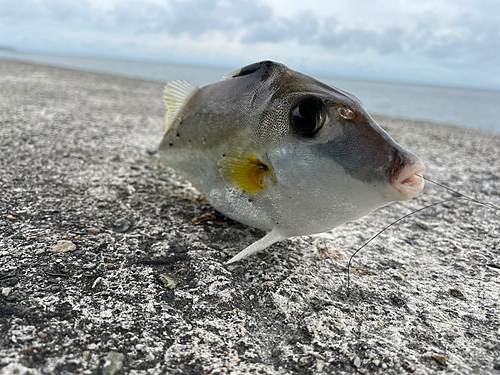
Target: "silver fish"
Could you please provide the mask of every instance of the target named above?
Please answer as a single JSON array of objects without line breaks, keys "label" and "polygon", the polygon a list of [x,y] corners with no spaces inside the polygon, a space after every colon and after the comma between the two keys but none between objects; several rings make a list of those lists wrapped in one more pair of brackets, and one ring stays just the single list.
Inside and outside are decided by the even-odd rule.
[{"label": "silver fish", "polygon": [[160,159],[185,177],[201,192],[215,209],[234,220],[270,233],[252,244],[231,259],[227,263],[235,262],[276,242],[290,237],[323,233],[343,223],[359,218],[386,204],[411,198],[423,189],[424,181],[419,175],[426,169],[418,158],[398,144],[372,119],[355,96],[272,61],[264,61],[246,66],[227,75],[224,80],[201,87],[184,81],[174,81],[167,84],[164,93],[164,100],[167,108],[166,131],[159,148]]}]

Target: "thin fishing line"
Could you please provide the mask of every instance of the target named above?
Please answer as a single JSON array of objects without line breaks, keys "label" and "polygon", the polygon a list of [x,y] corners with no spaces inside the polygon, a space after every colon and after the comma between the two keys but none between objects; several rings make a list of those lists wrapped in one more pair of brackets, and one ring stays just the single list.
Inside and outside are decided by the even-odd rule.
[{"label": "thin fishing line", "polygon": [[401,217],[395,221],[385,227],[376,234],[371,238],[364,244],[353,253],[350,258],[347,267],[347,296],[349,296],[350,280],[350,271],[351,263],[355,255],[377,237],[385,231],[397,223],[408,217],[413,215],[421,211],[450,201],[463,200],[469,200],[465,197],[457,197],[455,198],[451,198],[438,202],[432,204],[413,211]]},{"label": "thin fishing line", "polygon": [[424,179],[425,180],[430,182],[447,190],[453,193],[466,198],[471,201],[482,205],[488,206],[495,209],[500,210],[500,207],[490,203],[484,202],[479,201],[473,198],[471,198],[459,192],[449,188],[441,184],[421,175],[417,174],[416,175]]},{"label": "thin fishing line", "polygon": [[418,174],[415,174],[422,178],[455,194],[459,195],[459,197],[451,198],[438,202],[429,205],[419,209],[413,211],[403,216],[390,224],[384,228],[371,238],[364,244],[353,253],[350,258],[348,263],[347,270],[347,296],[349,296],[350,290],[350,269],[352,261],[355,255],[377,237],[392,226],[400,221],[421,211],[447,202],[459,200],[465,200],[473,202],[481,205],[500,210],[500,208],[493,204],[479,201],[473,198],[468,197],[461,193],[447,187],[430,179]]}]

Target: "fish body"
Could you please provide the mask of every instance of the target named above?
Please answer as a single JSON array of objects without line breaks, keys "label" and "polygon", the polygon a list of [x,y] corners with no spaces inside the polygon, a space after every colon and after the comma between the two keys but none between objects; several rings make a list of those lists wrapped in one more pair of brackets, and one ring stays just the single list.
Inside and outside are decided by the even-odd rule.
[{"label": "fish body", "polygon": [[247,66],[229,74],[224,80],[201,87],[181,81],[173,81],[166,86],[164,98],[167,108],[166,124],[167,130],[159,148],[160,159],[185,177],[201,192],[215,209],[234,220],[269,232],[264,238],[251,245],[228,262],[236,261],[277,241],[294,236],[318,234],[365,215],[377,208],[392,202],[411,198],[422,190],[424,182],[418,175],[426,169],[417,157],[396,143],[369,115],[355,96],[271,61],[265,61]]}]

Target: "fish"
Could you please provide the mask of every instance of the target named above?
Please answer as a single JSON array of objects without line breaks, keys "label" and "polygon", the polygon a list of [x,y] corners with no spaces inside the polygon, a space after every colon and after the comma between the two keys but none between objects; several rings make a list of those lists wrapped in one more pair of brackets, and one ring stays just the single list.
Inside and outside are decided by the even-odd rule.
[{"label": "fish", "polygon": [[414,197],[423,189],[425,167],[418,157],[394,141],[372,118],[354,95],[272,61],[261,61],[241,68],[226,75],[223,80],[200,87],[192,83],[180,80],[169,82],[165,87],[163,98],[167,110],[165,118],[165,133],[158,149],[160,160],[187,179],[217,211],[236,221],[267,232],[265,236],[251,244],[229,260],[226,264],[238,261],[275,243],[292,237],[309,235],[329,236],[325,233],[342,224],[359,218],[382,206]]}]

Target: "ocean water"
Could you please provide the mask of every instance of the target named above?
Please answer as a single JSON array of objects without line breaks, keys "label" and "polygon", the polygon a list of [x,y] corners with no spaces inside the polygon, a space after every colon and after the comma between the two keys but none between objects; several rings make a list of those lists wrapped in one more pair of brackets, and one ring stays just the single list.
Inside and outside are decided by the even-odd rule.
[{"label": "ocean water", "polygon": [[[500,131],[500,91],[454,87],[436,86],[377,81],[351,79],[334,77],[316,76],[321,81],[349,92],[358,97],[369,112],[373,114],[382,114],[466,126],[476,128]],[[162,63],[157,62],[105,59],[7,51],[0,51],[0,58],[4,58],[34,62],[52,65],[135,77],[163,82],[178,79],[186,80],[200,85],[204,85],[221,79],[223,75],[229,73],[232,69]]]}]

